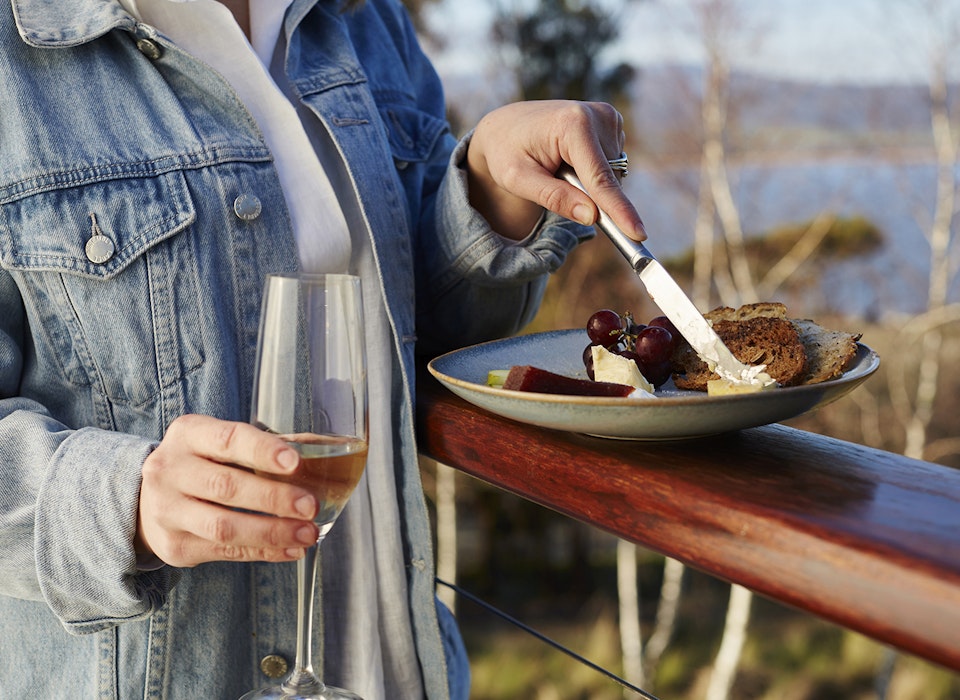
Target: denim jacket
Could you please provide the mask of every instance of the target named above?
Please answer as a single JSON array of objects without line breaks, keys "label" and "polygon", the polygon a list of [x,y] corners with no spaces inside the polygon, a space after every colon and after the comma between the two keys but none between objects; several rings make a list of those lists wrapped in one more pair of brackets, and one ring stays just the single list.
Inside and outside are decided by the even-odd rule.
[{"label": "denim jacket", "polygon": [[[0,697],[153,698],[231,698],[265,683],[259,659],[278,652],[292,658],[293,592],[275,564],[212,563],[187,570],[138,571],[133,549],[141,466],[174,417],[195,412],[237,421],[247,419],[262,279],[266,273],[296,269],[296,250],[273,161],[254,122],[223,79],[109,0],[10,0],[0,11],[0,358]],[[429,353],[515,332],[535,313],[546,277],[590,231],[550,215],[524,245],[505,244],[468,204],[463,161],[467,140],[456,142],[447,128],[440,84],[396,0],[369,0],[359,11],[343,13],[329,0],[295,0],[285,19],[286,70],[293,93],[323,122],[344,158],[370,230],[394,337],[397,486],[404,520],[411,614],[427,697],[449,697],[444,633],[438,623],[428,517],[417,467],[413,412],[414,340]],[[254,195],[264,206],[257,217],[234,207],[239,195]]]}]

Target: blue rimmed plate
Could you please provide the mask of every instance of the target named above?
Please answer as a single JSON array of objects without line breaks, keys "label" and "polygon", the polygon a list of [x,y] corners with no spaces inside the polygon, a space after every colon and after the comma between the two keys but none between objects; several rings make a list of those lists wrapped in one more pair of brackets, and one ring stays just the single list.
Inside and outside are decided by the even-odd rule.
[{"label": "blue rimmed plate", "polygon": [[658,390],[656,398],[625,398],[566,396],[507,390],[486,386],[488,371],[496,369],[508,369],[515,365],[532,365],[568,376],[585,377],[581,354],[589,342],[584,330],[562,330],[518,336],[471,346],[439,356],[429,363],[428,370],[447,388],[470,403],[507,418],[543,427],[607,437],[649,440],[681,439],[715,434],[773,423],[793,418],[834,401],[853,390],[879,368],[879,356],[865,345],[859,343],[856,356],[842,377],[817,384],[783,388],[758,393],[711,397],[702,392],[676,390],[671,381]]}]

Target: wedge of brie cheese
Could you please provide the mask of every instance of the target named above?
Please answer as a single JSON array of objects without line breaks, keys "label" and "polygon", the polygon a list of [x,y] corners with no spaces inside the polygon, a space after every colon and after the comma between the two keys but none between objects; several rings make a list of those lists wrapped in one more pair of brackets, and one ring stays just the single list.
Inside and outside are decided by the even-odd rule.
[{"label": "wedge of brie cheese", "polygon": [[655,387],[642,375],[634,361],[611,352],[602,346],[594,345],[591,349],[593,362],[594,380],[629,385],[639,390],[630,396],[647,395],[654,396]]}]

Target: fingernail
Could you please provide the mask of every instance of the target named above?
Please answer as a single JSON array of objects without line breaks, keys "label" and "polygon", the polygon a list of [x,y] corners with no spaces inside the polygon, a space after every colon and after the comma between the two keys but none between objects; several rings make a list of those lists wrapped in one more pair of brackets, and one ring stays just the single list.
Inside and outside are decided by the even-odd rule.
[{"label": "fingernail", "polygon": [[287,448],[277,454],[277,461],[285,470],[292,471],[299,465],[299,455],[296,450]]},{"label": "fingernail", "polygon": [[306,551],[302,548],[289,548],[285,550],[285,554],[288,558],[293,559],[299,559],[303,557]]},{"label": "fingernail", "polygon": [[636,228],[635,233],[636,237],[642,240],[646,240],[648,237],[647,233],[645,230],[645,226],[641,220]]},{"label": "fingernail", "polygon": [[316,543],[318,536],[317,530],[312,526],[305,525],[297,530],[296,536],[298,541],[304,544],[312,545],[312,544]]},{"label": "fingernail", "polygon": [[310,495],[304,495],[295,501],[295,510],[301,515],[307,518],[312,518],[315,514],[317,506],[316,503],[316,499]]},{"label": "fingernail", "polygon": [[594,222],[594,211],[592,207],[582,203],[575,205],[573,212],[574,219],[578,222],[585,225],[592,225]]}]

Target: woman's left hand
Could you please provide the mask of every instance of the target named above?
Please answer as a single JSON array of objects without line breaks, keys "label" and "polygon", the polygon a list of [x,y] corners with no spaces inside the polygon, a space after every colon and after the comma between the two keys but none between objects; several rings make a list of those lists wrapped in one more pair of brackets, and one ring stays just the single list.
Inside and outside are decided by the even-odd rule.
[{"label": "woman's left hand", "polygon": [[[628,236],[645,241],[646,236],[640,216],[625,195],[608,161],[619,157],[623,148],[624,136],[622,115],[607,103],[557,100],[513,103],[490,112],[477,125],[467,153],[467,162],[471,203],[500,235],[517,240],[527,236],[545,208],[567,218],[588,225],[596,223],[600,206]],[[555,175],[563,162],[572,166],[590,196]]]}]

